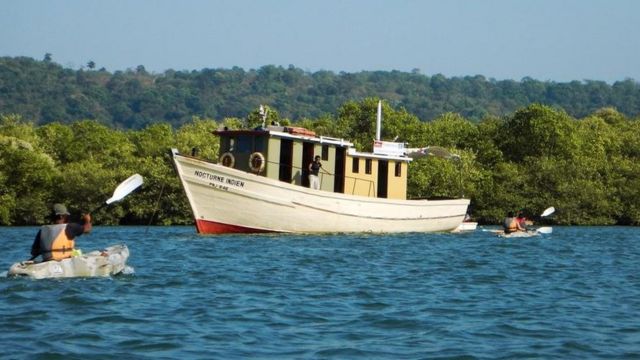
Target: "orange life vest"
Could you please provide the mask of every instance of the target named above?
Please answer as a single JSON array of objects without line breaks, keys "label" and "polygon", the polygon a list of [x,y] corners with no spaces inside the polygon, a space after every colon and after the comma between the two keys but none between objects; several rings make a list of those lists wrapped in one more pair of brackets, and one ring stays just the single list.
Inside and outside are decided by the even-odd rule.
[{"label": "orange life vest", "polygon": [[54,225],[46,225],[41,227],[40,232],[41,253],[44,261],[55,260],[59,260],[71,257],[75,245],[75,241],[67,236],[66,231],[67,224],[58,224]]}]

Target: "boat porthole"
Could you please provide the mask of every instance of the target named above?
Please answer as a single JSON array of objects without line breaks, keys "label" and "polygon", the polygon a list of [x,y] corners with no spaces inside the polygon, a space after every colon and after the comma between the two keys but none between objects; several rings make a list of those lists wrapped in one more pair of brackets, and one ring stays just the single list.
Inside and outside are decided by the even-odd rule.
[{"label": "boat porthole", "polygon": [[252,171],[259,174],[260,173],[264,170],[265,166],[265,158],[263,154],[259,152],[255,152],[250,155],[249,160],[249,166]]},{"label": "boat porthole", "polygon": [[234,155],[229,152],[225,152],[227,153],[222,154],[220,158],[220,163],[224,166],[233,168],[235,164],[235,160]]}]

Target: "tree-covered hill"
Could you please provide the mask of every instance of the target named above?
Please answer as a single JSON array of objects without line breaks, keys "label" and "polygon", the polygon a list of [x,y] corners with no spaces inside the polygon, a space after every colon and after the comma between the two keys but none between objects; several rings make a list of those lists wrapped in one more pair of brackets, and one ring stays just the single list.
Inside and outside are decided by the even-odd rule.
[{"label": "tree-covered hill", "polygon": [[50,55],[41,61],[24,57],[0,57],[0,114],[18,114],[41,125],[53,122],[70,123],[83,119],[91,119],[111,127],[127,129],[141,129],[155,122],[165,122],[178,127],[190,121],[192,117],[219,119],[230,117],[243,117],[255,109],[258,104],[268,104],[278,109],[281,116],[296,122],[306,118],[316,118],[332,113],[346,102],[374,96],[384,99],[395,107],[402,108],[415,115],[422,121],[430,121],[444,113],[453,112],[475,122],[491,116],[504,116],[532,103],[537,103],[563,109],[571,116],[578,118],[585,117],[601,108],[612,107],[625,116],[633,118],[640,114],[640,83],[630,79],[609,84],[601,81],[576,81],[561,83],[524,78],[520,81],[487,79],[481,75],[449,78],[439,74],[430,76],[416,72],[384,71],[349,73],[336,73],[328,71],[306,72],[293,66],[287,68],[269,65],[256,70],[246,70],[236,67],[229,69],[204,69],[196,71],[180,71],[168,70],[161,74],[149,74],[142,65],[130,70],[111,73],[103,69],[95,70],[96,64],[90,61],[85,69],[77,70],[66,68],[52,61]]}]

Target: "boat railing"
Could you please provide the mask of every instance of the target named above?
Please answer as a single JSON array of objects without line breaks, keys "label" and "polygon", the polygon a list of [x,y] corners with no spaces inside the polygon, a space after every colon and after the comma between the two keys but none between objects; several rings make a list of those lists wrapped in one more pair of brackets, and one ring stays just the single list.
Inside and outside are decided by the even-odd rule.
[{"label": "boat railing", "polygon": [[[376,190],[374,181],[365,179],[347,176],[344,176],[346,186],[347,180],[353,180],[349,190],[343,185],[343,193],[349,195],[356,195],[356,189],[366,187],[367,191],[366,196],[372,197],[376,196],[375,192]],[[301,185],[306,182],[302,178],[302,174],[307,172],[302,168],[297,166],[284,164],[278,162],[268,161],[266,162],[277,167],[287,167],[291,169],[291,178],[287,180],[290,183],[294,182],[298,183],[296,178],[300,176],[299,184]],[[319,174],[320,186],[322,189],[322,184],[326,181],[330,181],[333,185],[335,182],[336,174],[321,171]],[[357,194],[361,196],[365,194]]]}]

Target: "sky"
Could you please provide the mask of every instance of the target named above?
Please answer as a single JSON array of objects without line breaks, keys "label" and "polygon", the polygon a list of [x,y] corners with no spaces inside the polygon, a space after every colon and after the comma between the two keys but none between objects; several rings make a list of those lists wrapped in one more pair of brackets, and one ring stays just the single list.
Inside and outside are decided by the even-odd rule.
[{"label": "sky", "polygon": [[240,67],[246,70],[257,69],[265,65],[294,66],[308,72],[326,70],[335,72],[386,71],[417,71],[428,76],[439,74],[449,77],[481,75],[489,79],[518,81],[525,77],[543,81],[601,80],[610,83],[631,78],[640,82],[640,1],[632,0],[247,0],[0,0],[0,56],[27,56],[40,60],[49,52],[54,62],[77,70],[91,61],[111,72],[144,66],[148,72],[162,73],[166,70],[193,70]]}]

